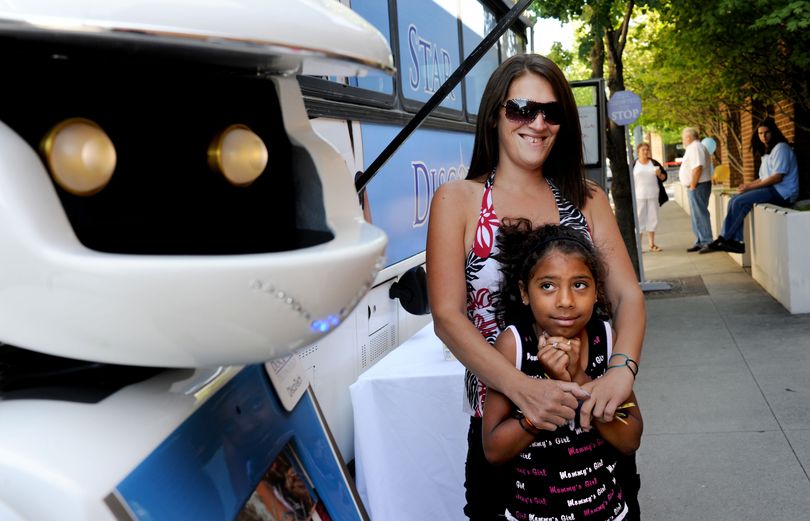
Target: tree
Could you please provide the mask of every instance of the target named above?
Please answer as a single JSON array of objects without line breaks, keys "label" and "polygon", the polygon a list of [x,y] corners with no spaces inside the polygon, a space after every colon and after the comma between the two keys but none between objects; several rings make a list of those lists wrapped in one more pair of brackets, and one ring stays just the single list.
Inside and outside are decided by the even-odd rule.
[{"label": "tree", "polygon": [[569,81],[582,80],[587,79],[591,77],[590,67],[586,65],[584,61],[580,59],[577,53],[564,48],[560,42],[554,42],[547,56],[550,59],[556,63],[562,70]]},{"label": "tree", "polygon": [[[625,90],[623,55],[626,44],[630,21],[636,2],[632,0],[628,1],[608,0],[554,0],[533,2],[532,7],[534,14],[543,17],[552,17],[566,22],[578,17],[588,28],[589,39],[581,43],[580,51],[589,53],[593,78],[603,78],[605,62],[608,66],[607,85],[611,95],[619,91]],[[610,121],[607,130],[607,155],[611,162],[613,177],[611,188],[615,209],[616,218],[626,247],[638,276],[639,272],[632,191],[626,153],[627,145],[624,128]]]},{"label": "tree", "polygon": [[639,75],[640,86],[659,107],[654,109],[678,107],[677,113],[661,117],[677,124],[697,124],[710,128],[717,119],[726,120],[726,111],[749,110],[751,106],[777,105],[780,100],[790,100],[806,112],[810,112],[810,92],[807,72],[810,66],[810,1],[760,0],[753,2],[741,0],[670,0],[660,10],[661,27],[651,50],[654,56],[655,69]]}]

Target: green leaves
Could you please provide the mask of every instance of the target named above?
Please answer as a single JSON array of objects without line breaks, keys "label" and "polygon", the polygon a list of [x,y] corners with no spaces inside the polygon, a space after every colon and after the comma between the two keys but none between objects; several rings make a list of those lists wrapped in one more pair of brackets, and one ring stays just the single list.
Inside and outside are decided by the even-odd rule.
[{"label": "green leaves", "polygon": [[[728,109],[744,107],[749,99],[767,106],[783,99],[791,100],[810,111],[810,89],[807,72],[810,68],[810,0],[658,0],[637,2],[622,59],[626,87],[642,96],[644,110],[638,123],[664,130],[690,125],[712,128]],[[576,70],[579,76],[590,68],[588,53],[597,38],[603,38],[606,29],[619,27],[623,10],[628,4],[617,0],[552,0],[533,3],[534,10],[540,15],[565,20],[582,20],[585,26],[581,32],[579,53],[555,47],[553,54],[569,74]]]},{"label": "green leaves", "polygon": [[761,17],[752,25],[752,29],[762,29],[771,27],[782,28],[789,32],[795,32],[810,27],[810,2],[803,0],[797,0],[780,7],[775,8],[772,12]]},{"label": "green leaves", "polygon": [[628,83],[640,92],[645,103],[645,116],[659,118],[664,127],[696,125],[709,129],[725,118],[726,108],[742,108],[749,99],[767,106],[783,99],[789,99],[804,107],[810,106],[806,71],[810,65],[810,9],[810,1],[758,0],[671,0],[656,10],[661,22],[656,34],[646,36],[652,42],[644,52],[652,53],[653,70],[627,70]]}]

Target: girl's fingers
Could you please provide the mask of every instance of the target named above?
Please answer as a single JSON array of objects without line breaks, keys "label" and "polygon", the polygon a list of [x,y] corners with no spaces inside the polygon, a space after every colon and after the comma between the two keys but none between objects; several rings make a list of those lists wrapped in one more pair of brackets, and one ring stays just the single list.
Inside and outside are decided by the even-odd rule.
[{"label": "girl's fingers", "polygon": [[579,339],[569,339],[561,337],[548,337],[545,342],[545,344],[557,350],[568,352],[575,348],[579,347]]},{"label": "girl's fingers", "polygon": [[548,346],[538,353],[539,360],[544,367],[551,376],[556,379],[561,379],[566,381],[570,381],[570,376],[567,367],[570,362],[568,354],[559,350],[555,350],[552,346]]}]

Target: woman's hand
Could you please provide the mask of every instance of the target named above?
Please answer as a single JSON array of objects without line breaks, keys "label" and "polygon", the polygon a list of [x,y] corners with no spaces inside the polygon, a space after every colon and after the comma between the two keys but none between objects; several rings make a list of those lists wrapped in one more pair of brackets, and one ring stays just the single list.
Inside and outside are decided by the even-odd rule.
[{"label": "woman's hand", "polygon": [[553,431],[574,419],[579,400],[585,400],[590,396],[581,387],[572,382],[533,378],[523,375],[521,379],[515,382],[509,397],[536,428]]},{"label": "woman's hand", "polygon": [[584,430],[589,430],[593,419],[604,422],[613,422],[614,414],[618,406],[625,402],[631,394],[634,378],[630,370],[624,367],[616,367],[606,372],[602,377],[587,383],[581,387],[591,394],[583,405],[580,412],[580,424]]}]

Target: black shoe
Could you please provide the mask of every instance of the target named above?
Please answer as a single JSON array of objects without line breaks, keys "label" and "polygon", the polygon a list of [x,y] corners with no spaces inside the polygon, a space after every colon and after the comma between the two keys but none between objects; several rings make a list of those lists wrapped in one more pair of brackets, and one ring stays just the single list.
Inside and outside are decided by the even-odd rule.
[{"label": "black shoe", "polygon": [[723,251],[723,246],[725,241],[721,236],[719,238],[708,244],[703,246],[699,251],[700,254],[713,253],[711,252]]},{"label": "black shoe", "polygon": [[721,249],[727,252],[741,254],[745,253],[745,244],[742,242],[731,240],[725,240],[721,245]]},{"label": "black shoe", "polygon": [[687,252],[695,252],[699,251],[704,247],[698,244],[696,244],[686,249]]}]

